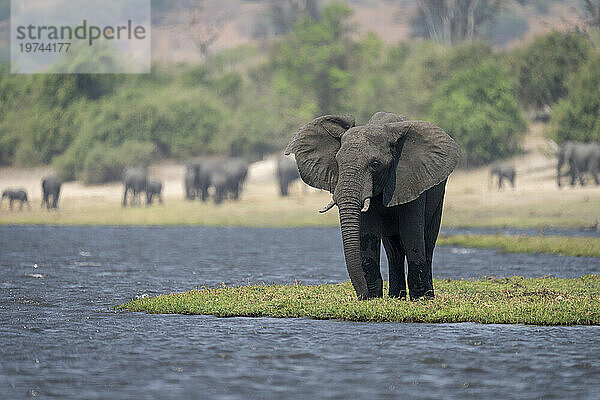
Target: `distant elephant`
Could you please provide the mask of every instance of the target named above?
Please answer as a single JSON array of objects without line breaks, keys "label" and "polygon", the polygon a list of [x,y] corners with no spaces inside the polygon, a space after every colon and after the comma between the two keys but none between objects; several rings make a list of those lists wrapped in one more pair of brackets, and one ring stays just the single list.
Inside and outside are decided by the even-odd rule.
[{"label": "distant elephant", "polygon": [[146,204],[151,206],[153,197],[155,196],[157,197],[160,204],[162,204],[163,201],[162,196],[162,183],[158,180],[150,180],[147,182],[146,189],[146,197],[147,201]]},{"label": "distant elephant", "polygon": [[130,205],[140,204],[140,193],[146,192],[148,179],[147,175],[147,171],[145,168],[133,167],[129,167],[124,170],[123,175],[124,191],[122,203],[123,207],[126,207],[127,203],[127,196],[130,191],[131,193],[131,198]]},{"label": "distant elephant", "polygon": [[189,162],[186,166],[186,171],[184,179],[185,193],[186,199],[193,200],[198,196],[203,201],[208,200],[208,189],[210,185],[210,171],[212,167],[212,162],[208,160],[197,159]]},{"label": "distant elephant", "polygon": [[220,160],[212,160],[204,165],[204,170],[209,176],[209,185],[213,190],[213,200],[217,205],[229,198],[234,200],[238,200],[243,188],[244,183],[247,176],[248,166],[244,160],[239,158],[228,158]]},{"label": "distant elephant", "polygon": [[227,195],[231,195],[232,200],[238,200],[247,176],[248,170],[248,165],[242,158],[228,158],[223,161],[221,167],[227,177]]},{"label": "distant elephant", "polygon": [[510,182],[513,189],[515,188],[515,182],[516,172],[514,166],[510,165],[494,165],[490,170],[489,174],[490,182],[490,186],[493,181],[494,177],[498,177],[498,190],[502,189],[503,181],[505,178]]},{"label": "distant elephant", "polygon": [[15,190],[6,190],[2,193],[2,197],[0,199],[0,205],[6,197],[9,201],[9,209],[12,210],[14,201],[19,201],[20,205],[19,210],[22,210],[24,202],[31,210],[31,206],[28,200],[27,194],[25,190],[21,189]]},{"label": "distant elephant", "polygon": [[432,277],[432,255],[439,231],[446,180],[459,161],[459,149],[454,140],[438,127],[425,121],[410,121],[405,117],[390,113],[378,112],[363,126],[355,126],[355,117],[330,115],[319,117],[300,128],[287,147],[285,153],[295,155],[301,177],[308,185],[332,192],[333,200],[320,212],[325,212],[335,205],[339,207],[341,231],[346,264],[352,284],[360,300],[383,296],[383,290],[380,269],[380,244],[383,240],[389,263],[389,297],[406,298],[406,283],[404,271],[404,258],[408,261],[408,286],[411,299],[434,296]]},{"label": "distant elephant", "polygon": [[186,200],[194,200],[197,195],[197,190],[195,186],[195,182],[196,176],[195,168],[191,165],[187,165],[184,178],[185,196]]},{"label": "distant elephant", "polygon": [[228,177],[225,171],[221,168],[217,168],[211,172],[210,185],[214,190],[213,198],[214,204],[221,204],[226,198],[229,191],[229,184]]},{"label": "distant elephant", "polygon": [[585,183],[583,177],[584,173],[589,172],[592,176],[596,185],[600,184],[597,174],[600,168],[600,144],[595,142],[587,143],[568,141],[561,145],[558,152],[557,169],[557,185],[561,188],[561,169],[564,164],[568,164],[569,168],[570,182],[571,187],[575,185],[577,179],[582,187]]},{"label": "distant elephant", "polygon": [[[56,209],[58,205],[58,203],[62,182],[58,177],[54,176],[47,176],[42,181],[42,192],[43,196],[41,206],[42,207],[46,205],[47,209],[51,208]],[[50,198],[52,198],[52,202],[50,202]]]},{"label": "distant elephant", "polygon": [[290,157],[284,156],[280,156],[277,160],[276,174],[281,196],[288,196],[289,192],[289,185],[301,178],[300,177],[296,163],[294,159]]}]

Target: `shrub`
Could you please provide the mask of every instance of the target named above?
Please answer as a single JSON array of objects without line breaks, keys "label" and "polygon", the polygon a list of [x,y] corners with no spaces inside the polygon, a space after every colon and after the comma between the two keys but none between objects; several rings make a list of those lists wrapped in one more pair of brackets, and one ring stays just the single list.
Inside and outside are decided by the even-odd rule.
[{"label": "shrub", "polygon": [[83,169],[81,175],[82,180],[87,184],[97,184],[111,181],[118,180],[124,167],[120,159],[119,155],[115,149],[97,142],[87,155],[84,161]]},{"label": "shrub", "polygon": [[514,67],[519,83],[521,100],[524,105],[540,108],[545,105],[552,105],[567,94],[567,81],[570,75],[589,59],[591,51],[591,46],[588,40],[583,34],[575,32],[554,32],[547,35],[536,38],[529,46],[516,52],[513,59]]},{"label": "shrub", "polygon": [[553,109],[551,123],[547,134],[559,144],[565,140],[590,141],[600,141],[600,55],[596,55],[570,79],[568,85],[569,89],[567,97],[559,102]]},{"label": "shrub", "polygon": [[514,84],[509,78],[507,72],[494,62],[487,62],[472,68],[461,70],[441,86],[435,97],[431,113],[431,119],[450,134],[462,148],[464,166],[478,165],[515,154],[519,151],[521,138],[526,128],[526,124],[517,102]]},{"label": "shrub", "polygon": [[152,143],[144,142],[128,141],[117,147],[111,147],[100,143],[96,143],[86,156],[80,178],[87,184],[97,184],[107,182],[120,180],[125,167],[132,166],[140,166],[145,167],[149,165],[155,156],[155,147]]}]

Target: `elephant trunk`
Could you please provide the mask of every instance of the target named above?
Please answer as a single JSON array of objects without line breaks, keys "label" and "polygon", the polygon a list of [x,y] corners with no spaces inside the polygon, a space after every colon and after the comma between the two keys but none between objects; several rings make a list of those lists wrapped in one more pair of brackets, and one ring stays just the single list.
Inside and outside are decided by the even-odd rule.
[{"label": "elephant trunk", "polygon": [[344,193],[339,196],[334,195],[335,201],[339,208],[339,212],[341,229],[345,260],[350,279],[357,294],[359,299],[362,300],[369,298],[367,283],[362,267],[360,247],[360,228],[361,208],[363,207],[362,196],[362,185],[358,185],[354,181],[351,185],[346,185],[338,183],[338,187],[352,187],[354,190],[343,190]]}]

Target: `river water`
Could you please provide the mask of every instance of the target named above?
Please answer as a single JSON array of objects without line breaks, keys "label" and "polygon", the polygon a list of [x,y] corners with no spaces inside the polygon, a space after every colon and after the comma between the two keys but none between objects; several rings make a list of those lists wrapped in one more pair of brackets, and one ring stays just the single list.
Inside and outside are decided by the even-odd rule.
[{"label": "river water", "polygon": [[[189,399],[280,398],[373,399],[377,398],[454,399],[476,398],[529,399],[597,398],[600,391],[600,327],[545,327],[510,325],[360,323],[298,319],[247,318],[217,318],[210,316],[158,315],[112,311],[112,307],[136,296],[188,290],[205,285],[300,282],[310,284],[347,281],[339,228],[263,229],[244,228],[0,226],[0,398],[118,399],[123,398]],[[576,277],[591,273],[600,274],[600,259],[500,253],[496,251],[438,246],[434,262],[434,276],[441,278],[475,278],[485,276],[541,276]]]}]

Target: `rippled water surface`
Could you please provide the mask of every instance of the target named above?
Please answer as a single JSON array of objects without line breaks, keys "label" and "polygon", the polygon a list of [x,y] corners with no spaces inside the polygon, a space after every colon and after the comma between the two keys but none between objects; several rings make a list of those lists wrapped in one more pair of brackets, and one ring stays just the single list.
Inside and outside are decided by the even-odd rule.
[{"label": "rippled water surface", "polygon": [[[0,398],[50,397],[75,399],[114,398],[202,398],[219,399],[242,398],[405,398],[428,399],[498,398],[533,399],[597,398],[600,391],[600,327],[546,327],[463,324],[383,324],[299,319],[231,318],[111,312],[112,307],[134,296],[188,290],[205,285],[284,282],[323,283],[347,280],[338,228],[275,229],[151,227],[4,227],[0,228]],[[439,246],[436,250],[434,268],[435,277],[472,278],[487,276],[541,276],[576,277],[591,273],[600,274],[600,259],[498,253],[494,251]]]}]

